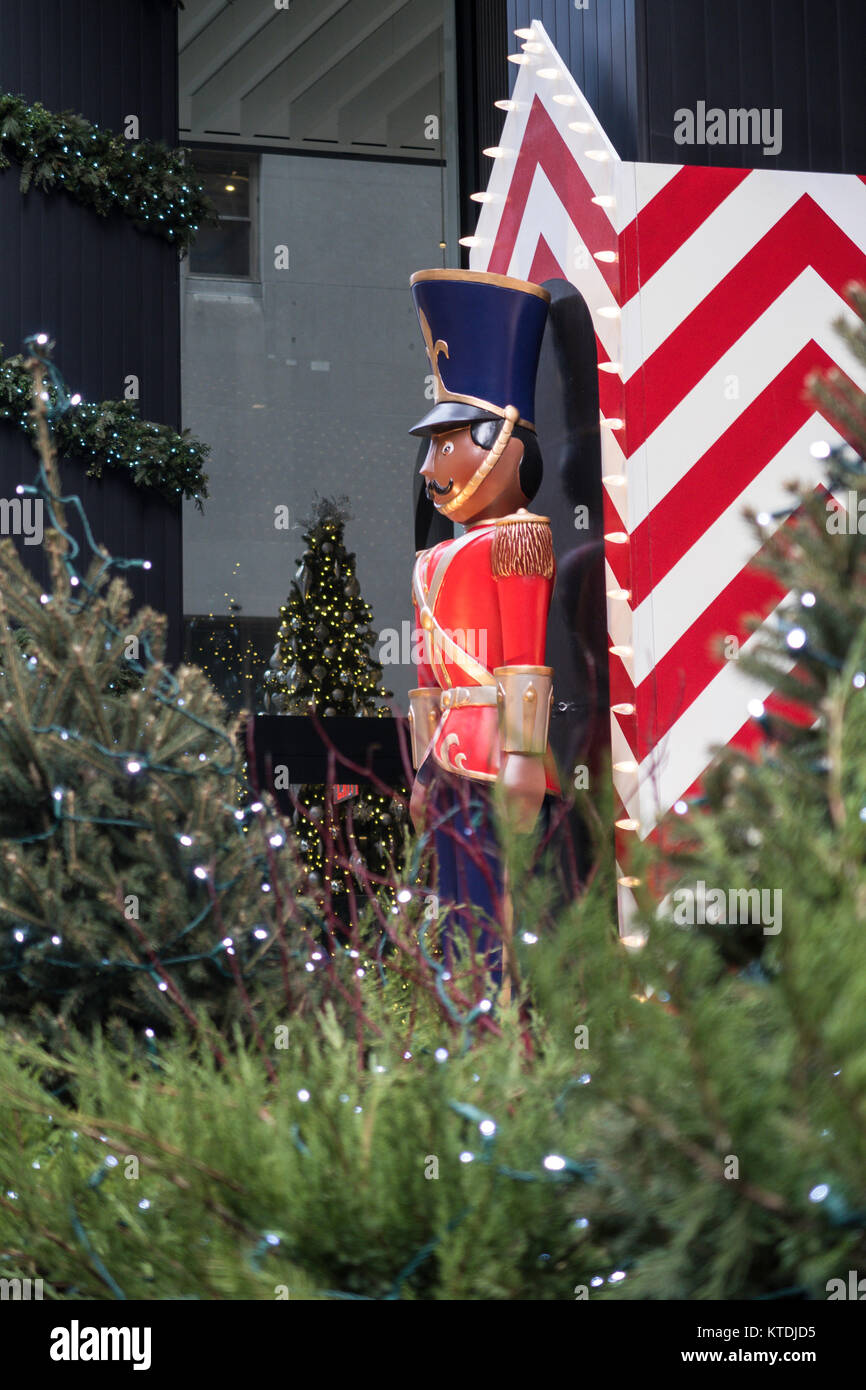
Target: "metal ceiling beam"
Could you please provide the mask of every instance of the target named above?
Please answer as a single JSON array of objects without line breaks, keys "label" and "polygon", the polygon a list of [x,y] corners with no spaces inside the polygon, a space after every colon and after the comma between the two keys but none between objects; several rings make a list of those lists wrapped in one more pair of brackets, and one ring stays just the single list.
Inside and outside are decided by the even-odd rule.
[{"label": "metal ceiling beam", "polygon": [[[394,111],[409,102],[411,98],[437,78],[441,70],[442,33],[441,26],[426,36],[408,52],[397,59],[383,75],[383,80],[371,80],[363,91],[340,107],[338,115],[338,137],[341,143],[348,143],[367,133],[376,122],[386,122]],[[440,94],[432,111],[442,123],[441,100]],[[423,127],[418,132],[414,144],[420,147],[425,145]],[[438,148],[439,142],[427,142],[429,148]]]},{"label": "metal ceiling beam", "polygon": [[352,0],[351,4],[337,14],[299,49],[277,66],[273,64],[269,75],[252,91],[245,94],[241,104],[242,129],[251,134],[288,136],[291,106],[305,91],[325,78],[333,67],[356,53],[364,40],[404,7],[405,0]]},{"label": "metal ceiling beam", "polygon": [[426,0],[408,0],[390,20],[382,24],[341,61],[331,65],[325,75],[292,104],[290,115],[292,133],[298,136],[308,136],[319,131],[326,120],[336,135],[337,112],[349,101],[408,57],[421,42],[442,27],[441,7]]},{"label": "metal ceiling beam", "polygon": [[356,0],[295,0],[289,11],[273,11],[260,5],[261,11],[267,14],[269,22],[240,48],[230,42],[226,44],[224,61],[191,97],[188,126],[193,132],[211,128],[241,131],[241,103],[246,94],[254,89],[285,59],[308,42],[313,35],[342,11],[352,11]]}]

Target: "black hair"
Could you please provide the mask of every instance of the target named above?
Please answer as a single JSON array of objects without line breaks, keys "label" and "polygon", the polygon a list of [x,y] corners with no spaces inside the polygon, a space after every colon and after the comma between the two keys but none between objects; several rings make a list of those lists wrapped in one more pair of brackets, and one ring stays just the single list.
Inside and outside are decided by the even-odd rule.
[{"label": "black hair", "polygon": [[[512,435],[522,442],[524,451],[518,470],[519,485],[527,500],[531,501],[539,490],[543,475],[543,466],[540,448],[535,432],[519,425],[514,425]],[[470,428],[471,437],[476,445],[487,450],[492,448],[505,421],[497,419],[488,419],[474,422]]]}]

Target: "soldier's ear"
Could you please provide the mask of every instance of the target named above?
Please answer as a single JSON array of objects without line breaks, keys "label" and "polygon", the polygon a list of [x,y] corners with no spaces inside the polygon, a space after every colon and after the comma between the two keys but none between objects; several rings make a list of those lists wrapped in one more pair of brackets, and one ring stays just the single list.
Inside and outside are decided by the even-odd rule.
[{"label": "soldier's ear", "polygon": [[535,433],[519,427],[514,430],[514,435],[520,439],[523,445],[523,456],[518,466],[518,480],[521,490],[528,501],[532,501],[541,486],[543,475],[543,467],[540,449]]},{"label": "soldier's ear", "polygon": [[490,450],[495,442],[503,422],[498,420],[482,420],[476,422],[469,428],[473,442],[479,447]]}]

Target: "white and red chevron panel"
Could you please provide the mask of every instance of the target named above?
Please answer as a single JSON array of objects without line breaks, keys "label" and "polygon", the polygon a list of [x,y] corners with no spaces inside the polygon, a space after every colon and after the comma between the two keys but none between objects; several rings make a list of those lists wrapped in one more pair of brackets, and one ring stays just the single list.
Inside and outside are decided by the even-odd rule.
[{"label": "white and red chevron panel", "polygon": [[[563,276],[580,290],[593,314],[598,354],[604,491],[614,779],[619,805],[620,864],[627,865],[628,837],[650,835],[660,816],[695,789],[719,745],[748,745],[758,732],[746,709],[755,698],[773,708],[773,691],[742,676],[736,660],[719,655],[720,639],[735,638],[741,652],[748,641],[745,614],[767,619],[786,596],[753,563],[758,545],[744,511],[773,513],[787,506],[786,482],[821,483],[822,471],[809,446],[840,437],[803,394],[807,372],[832,363],[866,387],[863,371],[831,326],[847,309],[843,288],[852,280],[866,281],[866,180],[853,176],[621,162],[539,22],[512,59],[520,68],[501,137],[471,245],[470,266],[534,281]],[[631,899],[625,873],[620,888],[620,929],[629,922]]]}]

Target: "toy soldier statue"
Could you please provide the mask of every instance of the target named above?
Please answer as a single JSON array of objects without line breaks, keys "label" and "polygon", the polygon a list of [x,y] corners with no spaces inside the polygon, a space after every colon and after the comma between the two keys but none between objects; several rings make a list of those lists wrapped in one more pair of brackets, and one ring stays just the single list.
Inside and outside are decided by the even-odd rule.
[{"label": "toy soldier statue", "polygon": [[464,534],[418,553],[413,573],[414,650],[419,652],[419,687],[409,693],[413,762],[417,770],[410,808],[416,828],[432,827],[435,837],[440,904],[460,904],[448,917],[467,924],[485,915],[505,927],[508,910],[500,858],[489,812],[493,783],[503,787],[507,814],[518,830],[533,829],[546,794],[560,790],[548,746],[548,723],[552,698],[552,670],[544,664],[547,619],[554,581],[554,558],[549,521],[526,510],[541,483],[541,458],[533,425],[535,377],[550,295],[541,287],[502,275],[445,269],[419,271],[410,283],[434,381],[434,407],[410,432],[431,441],[421,473],[436,510],[465,527]]}]

